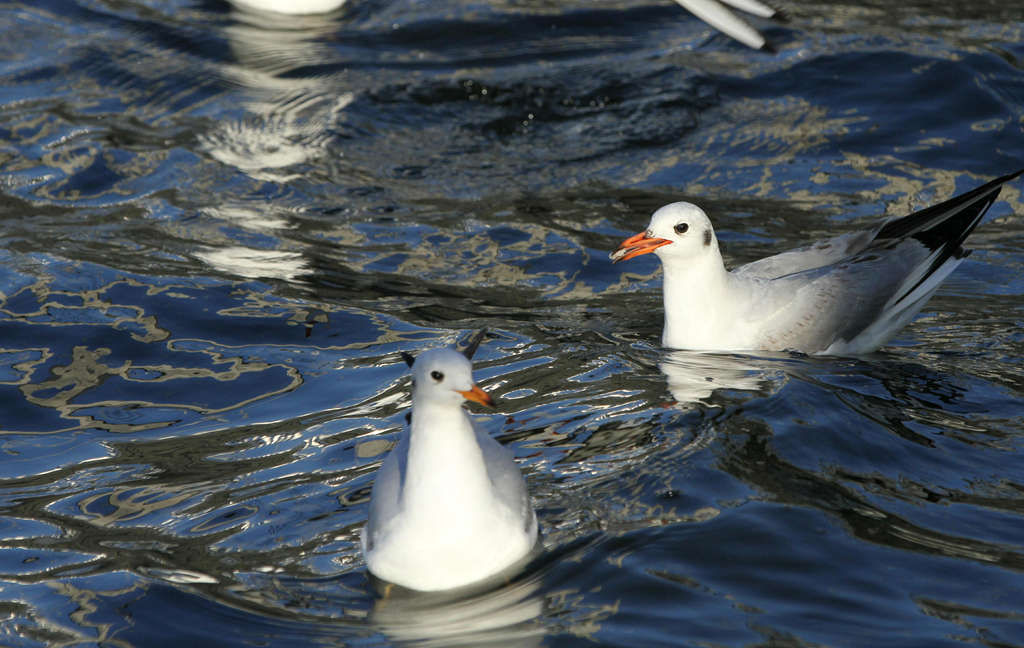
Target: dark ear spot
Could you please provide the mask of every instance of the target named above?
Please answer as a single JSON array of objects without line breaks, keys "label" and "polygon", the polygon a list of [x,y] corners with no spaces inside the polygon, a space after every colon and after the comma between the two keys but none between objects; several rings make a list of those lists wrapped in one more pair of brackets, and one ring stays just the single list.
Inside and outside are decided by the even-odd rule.
[{"label": "dark ear spot", "polygon": [[705,229],[703,233],[703,246],[710,246],[712,241],[712,233],[710,229]]}]

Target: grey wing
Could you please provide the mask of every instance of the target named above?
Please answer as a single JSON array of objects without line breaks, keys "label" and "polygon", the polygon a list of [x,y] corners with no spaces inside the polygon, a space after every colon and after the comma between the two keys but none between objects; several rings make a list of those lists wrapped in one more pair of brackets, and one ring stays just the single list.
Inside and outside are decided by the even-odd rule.
[{"label": "grey wing", "polygon": [[510,451],[480,429],[476,428],[477,441],[482,449],[490,480],[505,504],[514,512],[521,516],[528,534],[535,534],[537,526],[536,518],[524,478]]},{"label": "grey wing", "polygon": [[819,241],[809,246],[795,249],[745,264],[732,271],[735,276],[750,279],[774,279],[796,273],[832,265],[847,257],[857,254],[867,248],[877,234],[879,227],[872,230],[850,233]]},{"label": "grey wing", "polygon": [[[929,292],[902,305],[895,304],[929,254],[913,241],[905,241],[887,251],[871,251],[848,258],[839,263],[783,276],[764,283],[771,285],[764,298],[752,307],[763,312],[769,307],[776,313],[765,330],[772,348],[786,348],[811,353],[824,351],[836,342],[840,345],[852,342],[868,330],[872,337],[885,338],[917,311],[907,309],[921,305],[938,284],[928,285]],[[870,346],[870,340],[862,339],[863,345]]]},{"label": "grey wing", "polygon": [[399,512],[401,490],[405,477],[409,443],[409,431],[405,429],[398,443],[385,458],[377,472],[371,493],[370,509],[368,520],[361,534],[361,542],[364,553],[372,550],[376,533],[380,529],[386,527],[388,522]]}]

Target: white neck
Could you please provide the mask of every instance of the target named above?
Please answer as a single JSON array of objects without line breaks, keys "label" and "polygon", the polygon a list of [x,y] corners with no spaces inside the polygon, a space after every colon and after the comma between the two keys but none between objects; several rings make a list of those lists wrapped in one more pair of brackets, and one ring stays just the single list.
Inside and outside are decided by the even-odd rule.
[{"label": "white neck", "polygon": [[662,344],[670,348],[705,350],[723,349],[721,340],[730,340],[729,330],[734,326],[736,309],[731,307],[734,302],[730,297],[733,291],[733,284],[716,247],[700,257],[687,259],[663,259],[663,284],[664,324]]},{"label": "white neck", "polygon": [[402,491],[403,508],[439,520],[451,519],[452,514],[461,511],[472,510],[491,499],[491,486],[483,456],[469,417],[457,403],[424,403],[416,405],[411,426],[405,481]]}]

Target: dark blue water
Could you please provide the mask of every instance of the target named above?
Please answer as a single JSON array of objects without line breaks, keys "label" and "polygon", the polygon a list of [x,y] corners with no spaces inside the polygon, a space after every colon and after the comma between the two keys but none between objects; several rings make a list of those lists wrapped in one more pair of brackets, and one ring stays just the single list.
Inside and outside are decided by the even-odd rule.
[{"label": "dark blue water", "polygon": [[[714,32],[671,2],[354,1],[329,16],[287,19],[244,14],[219,1],[49,1],[0,5],[0,644],[14,646],[512,645],[517,646],[1024,646],[1024,212],[1019,181],[1007,187],[969,243],[975,249],[917,320],[881,352],[857,359],[692,354],[662,351],[658,266],[650,257],[612,267],[606,255],[664,202],[691,199],[711,213],[730,262],[740,262],[925,206],[1024,165],[1024,4],[987,2],[785,2],[788,24],[757,23],[780,52],[756,53]],[[476,377],[502,403],[477,418],[514,452],[527,478],[544,534],[545,552],[512,583],[468,600],[376,598],[357,547],[375,469],[403,424],[410,388],[400,352],[444,345],[483,325],[492,333],[477,355]]]}]

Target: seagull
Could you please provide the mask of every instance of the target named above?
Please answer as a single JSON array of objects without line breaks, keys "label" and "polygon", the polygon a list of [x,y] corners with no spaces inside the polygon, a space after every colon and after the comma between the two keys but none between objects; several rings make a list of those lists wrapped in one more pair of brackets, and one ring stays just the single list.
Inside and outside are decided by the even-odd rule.
[{"label": "seagull", "polygon": [[863,231],[842,235],[726,270],[710,220],[698,206],[684,202],[673,203],[656,210],[646,231],[626,239],[610,256],[613,263],[653,252],[662,261],[664,314],[663,346],[678,349],[728,351],[796,351],[810,354],[853,355],[875,351],[918,313],[942,282],[970,252],[961,246],[998,196],[1003,185],[1024,173],[1024,168],[941,203]]},{"label": "seagull", "polygon": [[347,0],[229,0],[232,4],[243,9],[292,15],[308,15],[332,12],[342,6]]},{"label": "seagull", "polygon": [[361,546],[369,572],[381,580],[417,591],[437,591],[458,588],[504,573],[531,554],[538,541],[537,521],[524,480],[510,452],[484,432],[475,428],[461,404],[466,399],[492,407],[492,398],[473,382],[470,359],[484,333],[480,330],[462,354],[449,348],[428,350],[416,358],[403,354],[413,373],[412,416],[400,440],[381,465],[372,490],[369,518],[361,533]]},{"label": "seagull", "polygon": [[706,23],[751,48],[773,51],[771,46],[761,34],[729,10],[724,4],[759,17],[783,20],[782,14],[771,7],[755,0],[689,0],[675,0],[678,4]]},{"label": "seagull", "polygon": [[[757,0],[685,0],[674,0],[681,6],[711,26],[752,48],[771,51],[771,47],[762,35],[743,20],[731,12],[723,3],[745,12],[763,18],[784,19],[781,13]],[[245,10],[294,15],[306,15],[328,13],[334,11],[345,4],[346,0],[229,0],[232,4]]]}]

